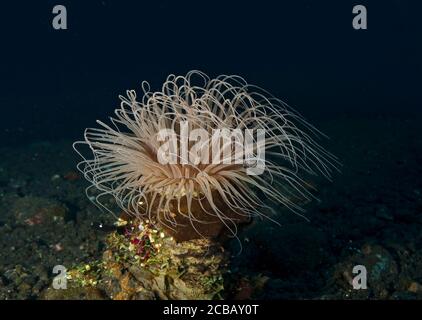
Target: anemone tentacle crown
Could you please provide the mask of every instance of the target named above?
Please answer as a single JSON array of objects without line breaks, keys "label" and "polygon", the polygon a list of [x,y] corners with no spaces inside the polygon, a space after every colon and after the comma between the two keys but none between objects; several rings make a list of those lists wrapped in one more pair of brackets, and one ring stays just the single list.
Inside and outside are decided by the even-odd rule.
[{"label": "anemone tentacle crown", "polygon": [[[84,156],[78,167],[92,186],[100,191],[95,201],[101,205],[101,196],[112,195],[120,207],[130,215],[157,223],[182,241],[202,236],[216,236],[225,230],[236,234],[238,224],[255,216],[264,216],[270,202],[277,202],[297,213],[303,211],[296,200],[312,198],[312,194],[302,174],[320,175],[329,178],[337,163],[337,159],[316,142],[321,133],[285,103],[258,87],[248,84],[243,78],[233,75],[222,75],[212,79],[200,71],[191,71],[185,76],[169,75],[163,85],[161,91],[151,92],[147,82],[142,83],[143,96],[138,100],[135,90],[128,90],[126,97],[121,96],[121,104],[109,124],[97,120],[100,127],[86,129],[83,141],[74,143],[75,149],[82,144],[88,145],[93,157]],[[216,139],[216,133],[229,132],[228,140]],[[261,169],[255,175],[252,169],[257,167]],[[252,154],[253,163],[248,165],[249,159]],[[168,155],[173,156],[173,161],[168,161]],[[201,134],[191,134],[200,130]],[[166,151],[167,158],[162,155]]]}]

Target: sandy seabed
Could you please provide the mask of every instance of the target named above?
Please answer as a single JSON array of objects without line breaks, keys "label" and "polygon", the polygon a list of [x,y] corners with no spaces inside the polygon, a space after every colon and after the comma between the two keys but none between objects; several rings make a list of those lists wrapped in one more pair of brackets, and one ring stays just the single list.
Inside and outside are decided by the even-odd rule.
[{"label": "sandy seabed", "polygon": [[[232,254],[230,269],[244,277],[238,285],[245,288],[236,298],[270,299],[422,299],[422,136],[420,132],[420,119],[413,117],[360,117],[356,116],[329,120],[314,124],[332,139],[321,142],[343,162],[342,173],[333,175],[333,181],[316,181],[318,200],[305,205],[309,222],[281,208],[274,208],[281,227],[267,221],[255,221],[239,233],[243,251],[235,240],[226,245]],[[0,148],[0,299],[38,299],[51,284],[54,275],[52,271],[55,264],[69,267],[101,257],[104,247],[104,239],[111,230],[116,217],[98,210],[85,195],[86,183],[76,170],[77,157],[71,147],[72,141],[47,142],[43,141],[15,147]],[[357,265],[364,265],[367,269],[368,288],[364,290],[353,290],[353,267]],[[250,279],[260,279],[259,289],[253,286]]]}]

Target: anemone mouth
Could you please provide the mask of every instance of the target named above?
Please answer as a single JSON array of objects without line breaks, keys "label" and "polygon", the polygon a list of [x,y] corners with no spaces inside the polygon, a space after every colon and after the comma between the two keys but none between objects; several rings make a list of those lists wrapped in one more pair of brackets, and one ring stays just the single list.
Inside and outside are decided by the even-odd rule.
[{"label": "anemone mouth", "polygon": [[[264,212],[268,205],[267,200],[280,203],[299,215],[303,211],[294,199],[309,199],[313,196],[306,183],[300,176],[302,172],[313,175],[321,175],[328,178],[338,163],[335,157],[320,146],[316,141],[322,134],[285,103],[259,88],[248,84],[241,77],[222,75],[212,80],[200,71],[191,71],[185,76],[169,75],[159,92],[151,92],[148,83],[142,82],[143,97],[138,101],[134,90],[127,91],[127,97],[120,96],[121,104],[108,124],[97,121],[101,128],[90,128],[85,130],[84,141],[74,143],[75,149],[83,158],[78,167],[88,181],[103,195],[112,195],[123,210],[136,217],[150,220],[172,231],[177,238],[185,240],[202,236],[211,237],[216,236],[224,229],[236,235],[237,224],[254,216],[265,216]],[[223,161],[229,158],[237,159],[237,146],[244,143],[237,140],[222,144],[211,135],[203,139],[181,143],[185,129],[208,133],[225,130],[263,131],[266,139],[260,144],[257,137],[251,137],[252,145],[249,151],[253,156],[263,150],[265,157],[258,160],[264,169],[260,174],[250,174],[246,157],[240,156],[243,162]],[[172,146],[177,149],[189,148],[187,156],[175,151],[167,144],[168,155],[173,155],[177,161],[164,163],[161,158],[164,141],[159,137],[164,130],[171,130],[177,142]],[[81,144],[89,146],[93,158],[86,158],[75,148]],[[213,161],[217,154],[220,162]],[[97,196],[97,204],[102,205]],[[195,146],[195,152],[190,151]]]}]

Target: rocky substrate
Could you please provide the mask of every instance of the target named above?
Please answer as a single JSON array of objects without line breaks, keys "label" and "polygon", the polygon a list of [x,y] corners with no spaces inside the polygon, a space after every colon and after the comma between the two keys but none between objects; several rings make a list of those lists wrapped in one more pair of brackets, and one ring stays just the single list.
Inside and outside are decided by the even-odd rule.
[{"label": "rocky substrate", "polygon": [[227,266],[228,256],[220,244],[204,239],[197,239],[178,243],[172,238],[146,224],[142,224],[142,231],[137,230],[128,235],[127,228],[123,235],[116,231],[108,236],[106,242],[106,248],[101,259],[80,266],[68,271],[66,280],[71,290],[66,289],[62,290],[51,287],[41,294],[43,299],[79,299],[83,296],[92,296],[95,292],[96,298],[122,300],[137,300],[174,299],[178,300],[195,299],[207,300],[223,298],[224,290],[224,278],[228,270]]}]

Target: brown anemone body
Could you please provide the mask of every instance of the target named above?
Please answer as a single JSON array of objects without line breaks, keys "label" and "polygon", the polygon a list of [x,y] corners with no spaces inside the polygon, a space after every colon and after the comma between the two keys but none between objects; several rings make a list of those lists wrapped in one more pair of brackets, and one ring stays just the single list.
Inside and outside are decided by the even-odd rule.
[{"label": "brown anemone body", "polygon": [[[222,239],[228,235],[228,231],[232,229],[234,225],[238,225],[246,223],[250,221],[250,216],[231,210],[222,199],[218,192],[214,191],[211,195],[215,206],[224,214],[224,218],[215,214],[214,210],[207,199],[193,199],[191,203],[190,214],[188,209],[186,197],[181,198],[179,206],[177,199],[170,202],[171,213],[160,210],[156,210],[156,215],[155,222],[159,228],[163,229],[166,233],[174,238],[178,242],[186,241],[203,238]],[[156,201],[150,205],[153,213],[158,201]]]}]

